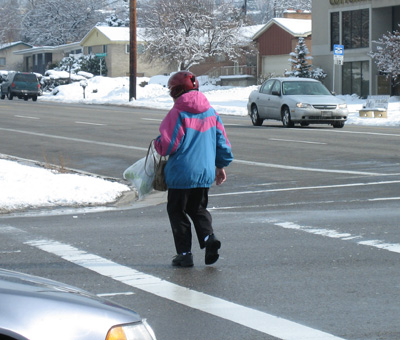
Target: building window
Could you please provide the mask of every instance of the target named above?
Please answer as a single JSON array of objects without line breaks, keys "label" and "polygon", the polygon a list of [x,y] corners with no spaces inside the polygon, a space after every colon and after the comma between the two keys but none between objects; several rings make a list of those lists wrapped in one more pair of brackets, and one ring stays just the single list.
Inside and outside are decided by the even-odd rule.
[{"label": "building window", "polygon": [[369,47],[369,9],[361,9],[363,10],[347,11],[342,12],[342,43],[345,49],[351,49]]},{"label": "building window", "polygon": [[92,54],[93,49],[92,46],[88,46],[88,54]]},{"label": "building window", "polygon": [[107,45],[103,45],[103,53],[107,53]]},{"label": "building window", "polygon": [[369,61],[361,61],[357,62],[345,62],[343,66],[342,87],[342,94],[356,94],[364,98],[368,97],[369,91],[370,76],[369,67]]},{"label": "building window", "polygon": [[145,52],[145,47],[143,43],[138,43],[137,46],[137,54],[144,54]]},{"label": "building window", "polygon": [[6,64],[6,58],[4,57],[0,57],[0,66],[5,66]]},{"label": "building window", "polygon": [[340,44],[340,22],[339,12],[334,12],[332,13],[331,14],[331,50],[333,50],[333,46],[336,44]]}]

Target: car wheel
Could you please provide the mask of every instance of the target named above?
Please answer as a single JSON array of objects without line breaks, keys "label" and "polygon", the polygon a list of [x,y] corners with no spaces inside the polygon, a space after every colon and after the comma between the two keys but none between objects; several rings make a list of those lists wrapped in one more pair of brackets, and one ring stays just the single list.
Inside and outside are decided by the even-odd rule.
[{"label": "car wheel", "polygon": [[288,107],[284,107],[282,111],[282,120],[283,126],[289,128],[294,126],[294,124],[291,120],[290,112]]},{"label": "car wheel", "polygon": [[10,90],[7,94],[7,98],[10,100],[14,99],[13,98],[13,94]]},{"label": "car wheel", "polygon": [[335,128],[343,128],[345,124],[344,122],[336,122],[331,125]]},{"label": "car wheel", "polygon": [[33,96],[32,99],[33,101],[37,101],[37,96]]},{"label": "car wheel", "polygon": [[5,93],[4,95],[1,91],[0,97],[3,101],[5,98]]},{"label": "car wheel", "polygon": [[28,101],[29,97],[24,97],[24,100],[27,101]]},{"label": "car wheel", "polygon": [[254,103],[251,108],[251,113],[250,115],[252,123],[255,126],[261,126],[263,122],[263,121],[259,116],[258,109],[256,105]]}]

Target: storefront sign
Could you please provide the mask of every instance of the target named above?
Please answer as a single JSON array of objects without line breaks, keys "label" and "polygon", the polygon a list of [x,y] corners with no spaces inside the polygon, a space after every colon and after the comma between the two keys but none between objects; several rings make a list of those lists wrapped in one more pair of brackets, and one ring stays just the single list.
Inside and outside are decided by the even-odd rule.
[{"label": "storefront sign", "polygon": [[350,4],[358,3],[367,1],[369,0],[329,0],[330,4],[333,5]]}]

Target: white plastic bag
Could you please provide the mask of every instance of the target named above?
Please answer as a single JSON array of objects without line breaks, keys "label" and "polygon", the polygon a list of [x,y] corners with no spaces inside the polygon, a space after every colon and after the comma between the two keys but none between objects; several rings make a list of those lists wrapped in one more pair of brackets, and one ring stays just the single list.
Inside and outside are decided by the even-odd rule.
[{"label": "white plastic bag", "polygon": [[151,192],[153,188],[152,183],[154,179],[155,172],[154,171],[154,157],[144,157],[136,162],[124,171],[123,176],[124,179],[129,180],[132,184],[138,191],[139,199],[145,195]]}]

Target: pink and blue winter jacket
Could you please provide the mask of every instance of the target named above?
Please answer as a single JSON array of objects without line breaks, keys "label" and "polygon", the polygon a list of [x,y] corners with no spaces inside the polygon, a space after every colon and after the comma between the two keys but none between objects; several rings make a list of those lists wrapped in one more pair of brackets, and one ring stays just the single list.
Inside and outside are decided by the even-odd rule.
[{"label": "pink and blue winter jacket", "polygon": [[160,155],[165,156],[169,155],[169,159],[165,168],[166,183],[168,188],[175,189],[206,188],[211,186],[215,179],[215,167],[222,168],[228,166],[234,158],[231,149],[221,118],[210,105],[204,94],[198,91],[191,91],[182,95],[176,100],[174,105],[162,122],[159,130],[161,134],[155,141],[155,148]]}]

